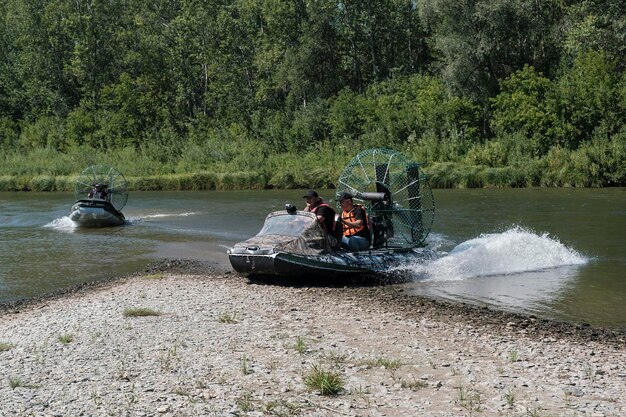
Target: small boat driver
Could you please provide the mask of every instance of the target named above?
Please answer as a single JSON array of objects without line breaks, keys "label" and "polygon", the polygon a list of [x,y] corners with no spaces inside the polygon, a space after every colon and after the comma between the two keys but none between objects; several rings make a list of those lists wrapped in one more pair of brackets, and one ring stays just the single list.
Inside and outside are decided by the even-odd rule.
[{"label": "small boat driver", "polygon": [[88,197],[91,198],[95,198],[104,200],[108,200],[108,194],[106,191],[105,187],[101,184],[95,184],[92,190],[89,192]]},{"label": "small boat driver", "polygon": [[332,245],[334,248],[338,248],[338,241],[341,235],[341,228],[335,220],[336,213],[333,208],[332,208],[320,198],[317,192],[313,190],[309,190],[303,197],[306,202],[306,206],[303,211],[314,213],[323,226],[324,229],[328,235],[334,238]]}]

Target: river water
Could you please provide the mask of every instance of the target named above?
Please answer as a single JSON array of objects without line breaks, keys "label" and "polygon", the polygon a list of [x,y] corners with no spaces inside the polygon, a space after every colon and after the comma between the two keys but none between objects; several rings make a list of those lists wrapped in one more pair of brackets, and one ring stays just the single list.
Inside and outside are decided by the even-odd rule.
[{"label": "river water", "polygon": [[[618,328],[626,327],[626,189],[506,189],[434,190],[436,213],[432,232],[427,241],[435,256],[431,259],[400,268],[408,282],[398,284],[406,293],[488,306],[502,310]],[[100,229],[77,229],[67,215],[74,199],[71,193],[0,193],[0,303],[41,295],[67,286],[143,270],[149,263],[165,258],[180,258],[216,262],[218,269],[229,269],[226,248],[257,233],[268,211],[282,209],[287,201],[302,207],[302,190],[195,192],[132,192],[124,211],[129,223],[120,227]],[[321,196],[331,197],[334,192],[326,190]]]}]

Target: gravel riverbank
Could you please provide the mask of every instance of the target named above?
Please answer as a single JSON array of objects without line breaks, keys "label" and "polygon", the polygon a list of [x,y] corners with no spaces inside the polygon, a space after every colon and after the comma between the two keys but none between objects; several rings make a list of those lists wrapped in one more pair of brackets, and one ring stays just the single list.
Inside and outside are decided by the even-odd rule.
[{"label": "gravel riverbank", "polygon": [[[310,287],[257,283],[234,274],[165,268],[21,305],[7,306],[0,313],[0,416],[344,416],[626,416],[626,332],[565,324],[406,296],[387,287]],[[330,387],[339,389],[336,395],[324,395],[306,384],[317,369],[319,377],[330,377]],[[141,312],[160,315],[132,316]]]}]

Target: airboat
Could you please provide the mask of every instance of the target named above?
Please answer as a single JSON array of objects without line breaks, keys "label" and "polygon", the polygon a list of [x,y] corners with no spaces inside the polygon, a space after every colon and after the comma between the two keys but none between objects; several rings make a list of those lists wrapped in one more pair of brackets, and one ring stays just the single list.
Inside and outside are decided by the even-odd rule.
[{"label": "airboat", "polygon": [[75,201],[70,211],[70,219],[81,227],[99,227],[118,226],[125,223],[125,218],[121,211],[128,199],[127,183],[123,175],[114,168],[106,165],[92,165],[85,169],[78,177],[75,182]]},{"label": "airboat", "polygon": [[362,205],[368,214],[372,245],[367,250],[355,252],[333,249],[332,239],[327,234],[313,212],[297,211],[293,205],[287,204],[285,210],[269,213],[259,233],[250,239],[236,244],[228,250],[229,261],[235,271],[250,275],[300,276],[305,275],[335,278],[385,272],[390,268],[414,261],[424,256],[424,242],[431,230],[434,218],[434,202],[432,190],[419,164],[410,160],[400,153],[390,149],[377,148],[363,151],[351,160],[340,175],[337,188],[336,201],[345,190],[354,196],[354,203]]}]

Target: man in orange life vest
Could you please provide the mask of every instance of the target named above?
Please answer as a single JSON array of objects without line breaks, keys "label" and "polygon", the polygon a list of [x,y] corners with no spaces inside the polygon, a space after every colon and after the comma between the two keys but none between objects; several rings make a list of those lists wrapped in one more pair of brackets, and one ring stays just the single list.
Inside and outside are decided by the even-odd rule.
[{"label": "man in orange life vest", "polygon": [[335,218],[336,213],[330,206],[321,199],[316,191],[310,190],[303,197],[306,201],[306,206],[304,210],[315,214],[327,233],[337,238],[339,237],[337,232],[341,229],[336,225]]},{"label": "man in orange life vest", "polygon": [[370,233],[367,221],[366,211],[362,206],[353,204],[353,197],[349,192],[345,192],[340,195],[339,200],[342,210],[340,220],[343,227],[343,234],[341,246],[352,252],[362,251],[368,249],[370,245]]}]

